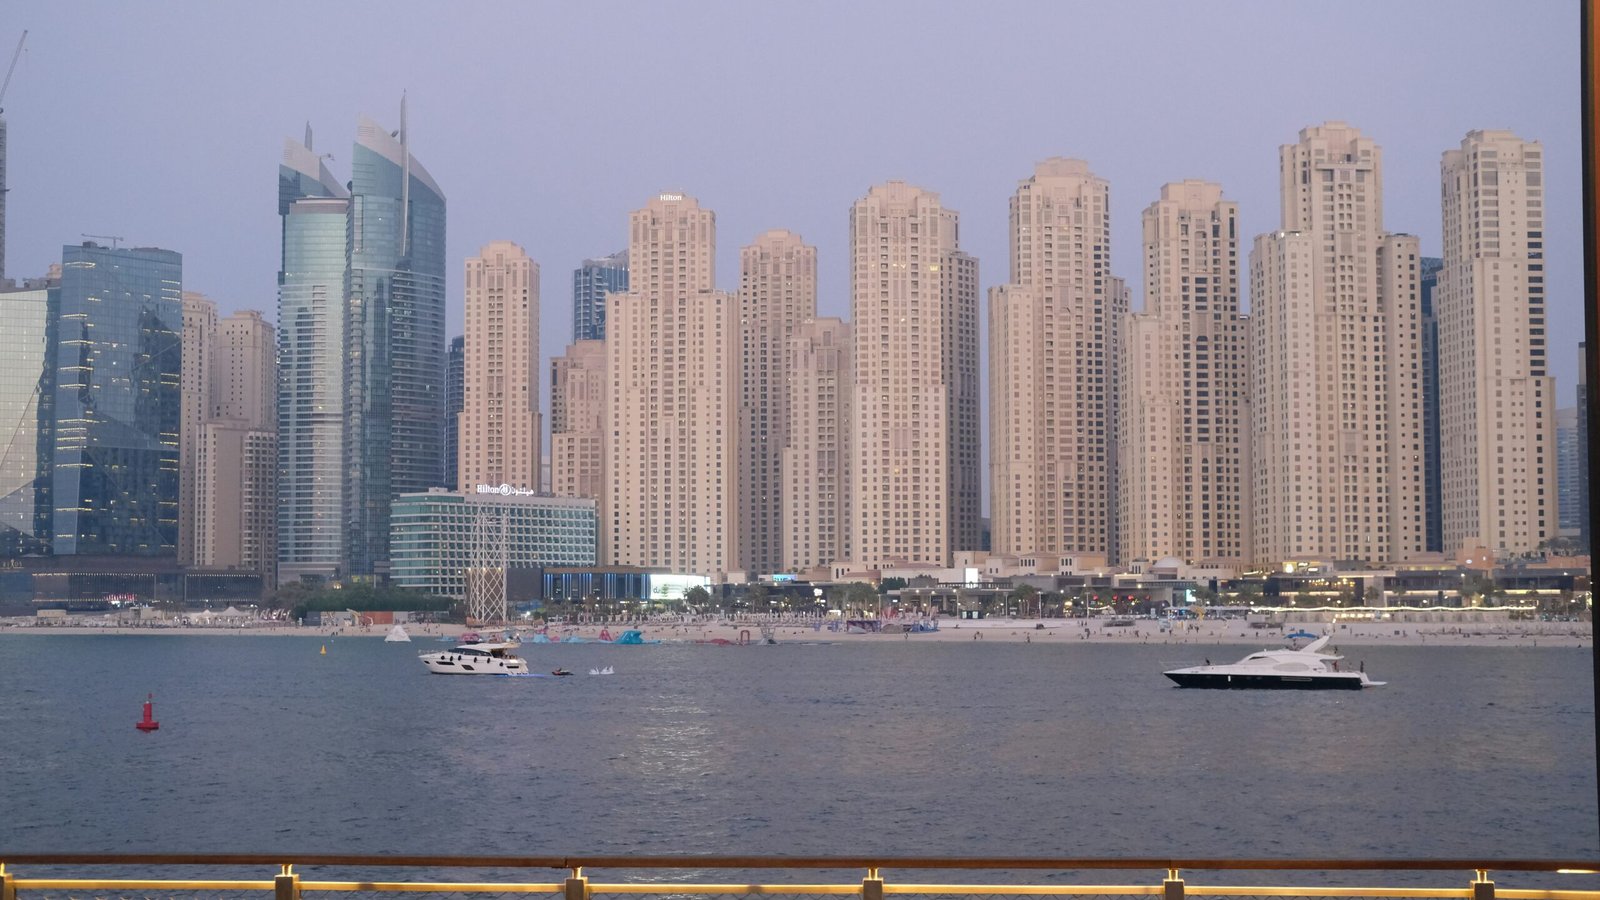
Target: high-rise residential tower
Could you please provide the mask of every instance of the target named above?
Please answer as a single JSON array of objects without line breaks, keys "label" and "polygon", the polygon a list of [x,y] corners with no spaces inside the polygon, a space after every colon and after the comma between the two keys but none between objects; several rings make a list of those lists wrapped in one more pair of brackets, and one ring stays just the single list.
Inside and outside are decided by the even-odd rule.
[{"label": "high-rise residential tower", "polygon": [[1446,151],[1441,164],[1444,250],[1435,307],[1438,316],[1443,539],[1446,553],[1485,547],[1500,557],[1529,552],[1556,535],[1557,508],[1554,380],[1548,371],[1544,249],[1543,146],[1505,131],[1472,131],[1456,150]]},{"label": "high-rise residential tower", "polygon": [[446,382],[446,412],[444,486],[452,490],[459,489],[459,419],[464,403],[465,335],[458,335],[451,340],[448,352]]},{"label": "high-rise residential tower", "polygon": [[278,578],[280,584],[304,579],[331,580],[344,576],[345,466],[346,245],[351,200],[312,147],[309,127],[305,143],[287,140],[279,173],[279,212],[282,224],[281,259],[278,280],[279,431]]},{"label": "high-rise residential tower", "polygon": [[445,327],[445,199],[438,185],[410,152],[404,104],[399,129],[394,135],[371,119],[362,116],[353,152],[346,309],[345,402],[346,429],[345,482],[347,574],[374,575],[387,561],[390,499],[399,494],[418,492],[438,486],[443,478],[446,344]]},{"label": "high-rise residential tower", "polygon": [[630,217],[629,292],[610,295],[605,338],[608,391],[606,400],[605,487],[601,524],[609,564],[667,568],[720,580],[741,567],[737,557],[739,501],[735,467],[738,463],[738,311],[736,298],[714,289],[715,215],[684,194],[664,192]]},{"label": "high-rise residential tower", "polygon": [[1171,556],[1192,564],[1240,565],[1248,560],[1248,369],[1238,270],[1237,203],[1223,199],[1221,186],[1199,180],[1168,184],[1143,214],[1145,306],[1141,314],[1129,316],[1121,362],[1118,452],[1120,551],[1124,559],[1156,560]]},{"label": "high-rise residential tower", "polygon": [[495,240],[465,262],[465,340],[463,409],[459,419],[459,484],[468,491],[481,484],[536,490],[540,487],[542,421],[539,408],[539,268],[516,243]]},{"label": "high-rise residential tower", "polygon": [[623,250],[609,256],[587,259],[573,274],[574,341],[605,340],[607,294],[626,292],[629,288],[628,250]]},{"label": "high-rise residential tower", "polygon": [[262,573],[265,583],[274,583],[277,561],[278,442],[276,337],[273,326],[256,311],[239,311],[218,322],[212,357],[213,374],[212,407],[196,438],[196,519],[195,564],[206,567],[237,569]]},{"label": "high-rise residential tower", "polygon": [[1425,539],[1418,242],[1414,237],[1382,231],[1381,151],[1372,140],[1340,122],[1303,129],[1298,143],[1280,147],[1282,228],[1256,237],[1251,258],[1251,312],[1249,325],[1252,383],[1251,424],[1255,562],[1274,565],[1288,560],[1354,560],[1376,565],[1409,559],[1423,552]]},{"label": "high-rise residential tower", "polygon": [[989,420],[992,547],[1001,554],[1089,554],[1109,558],[1114,540],[1112,494],[1115,454],[1117,333],[1128,304],[1124,285],[1110,274],[1109,184],[1079,159],[1052,158],[1038,164],[1032,176],[1020,183],[1010,202],[1011,240],[1010,283],[990,290]]},{"label": "high-rise residential tower", "polygon": [[182,295],[182,330],[181,419],[179,451],[178,562],[184,566],[196,563],[197,529],[196,500],[199,481],[196,466],[196,453],[203,423],[211,416],[216,399],[216,385],[213,358],[217,327],[217,308],[215,302],[203,294],[185,291]]},{"label": "high-rise residential tower", "polygon": [[1577,431],[1578,419],[1576,407],[1563,407],[1556,410],[1556,444],[1558,495],[1558,533],[1563,536],[1577,537],[1581,532],[1579,487],[1582,481],[1581,472],[1586,462],[1581,455]]},{"label": "high-rise residential tower", "polygon": [[55,354],[55,429],[51,464],[54,511],[52,531],[54,555],[176,556],[178,540],[179,460],[183,316],[181,255],[156,248],[114,249],[88,243],[65,247]]},{"label": "high-rise residential tower", "polygon": [[900,564],[946,566],[953,550],[976,544],[978,527],[976,307],[977,261],[959,250],[958,213],[943,207],[937,194],[893,180],[873,188],[851,210],[851,271],[854,347],[854,399],[851,545],[855,561],[870,567]]},{"label": "high-rise residential tower", "polygon": [[816,317],[816,249],[786,229],[765,232],[741,251],[740,322],[742,386],[740,411],[742,460],[737,470],[743,480],[739,492],[744,501],[739,530],[743,544],[740,558],[752,576],[781,571],[783,558],[783,524],[788,516],[781,467],[782,453],[789,441],[789,381],[794,340],[799,324]]},{"label": "high-rise residential tower", "polygon": [[851,326],[836,318],[820,318],[801,323],[794,331],[787,384],[788,400],[787,443],[781,453],[783,505],[781,568],[792,572],[852,559],[850,479],[853,375]]},{"label": "high-rise residential tower", "polygon": [[604,494],[604,466],[603,445],[607,388],[605,343],[595,340],[584,340],[568,346],[564,355],[553,358],[551,366],[551,492],[557,496],[599,499]]}]

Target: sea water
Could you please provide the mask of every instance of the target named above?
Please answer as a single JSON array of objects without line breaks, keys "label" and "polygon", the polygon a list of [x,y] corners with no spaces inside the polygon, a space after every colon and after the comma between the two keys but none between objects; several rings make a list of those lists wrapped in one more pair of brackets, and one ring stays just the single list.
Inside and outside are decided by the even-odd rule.
[{"label": "sea water", "polygon": [[[574,678],[519,679],[428,675],[415,656],[439,645],[321,637],[0,635],[0,852],[243,852],[550,855],[567,853],[866,854],[992,856],[1389,857],[1594,857],[1599,849],[1591,650],[1435,646],[1347,648],[1348,662],[1389,685],[1357,693],[1177,690],[1160,674],[1166,667],[1234,659],[1255,647],[886,641],[735,647],[696,645],[524,645],[532,671],[573,670]],[[154,693],[159,732],[135,730],[145,694]]]}]

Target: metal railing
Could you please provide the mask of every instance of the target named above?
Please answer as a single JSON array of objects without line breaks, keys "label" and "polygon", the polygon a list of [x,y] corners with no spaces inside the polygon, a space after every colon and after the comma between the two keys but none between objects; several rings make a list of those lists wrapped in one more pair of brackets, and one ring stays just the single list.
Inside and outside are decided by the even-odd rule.
[{"label": "metal railing", "polygon": [[[595,900],[595,895],[647,895],[658,897],[860,896],[863,900],[880,900],[889,895],[961,898],[1153,896],[1168,900],[1202,897],[1458,898],[1465,900],[1600,900],[1600,888],[1574,889],[1498,886],[1490,874],[1520,878],[1600,874],[1600,860],[1049,858],[673,856],[511,857],[254,854],[0,854],[0,900],[43,900],[54,897],[247,896],[271,895],[276,900],[296,900],[306,895],[408,893],[522,896],[541,893],[555,900]],[[1287,884],[1190,884],[1184,876],[1188,873],[1275,873]],[[557,880],[440,880],[440,875],[519,871],[562,873]],[[990,882],[888,880],[887,871],[989,875]],[[1435,882],[1426,886],[1338,885],[1361,875],[1398,875]],[[657,880],[674,875],[700,874],[704,870],[722,870],[747,880],[722,882]],[[822,873],[863,872],[859,880],[789,881],[798,873]],[[246,874],[244,878],[200,878],[189,873],[198,868]],[[1099,871],[1128,873],[1112,883],[1077,882]],[[595,881],[585,872],[601,869],[617,872],[619,880]],[[348,877],[307,878],[296,869],[318,869]],[[84,869],[122,871],[120,877],[84,877]],[[787,876],[773,882],[748,876],[769,871]],[[1051,882],[1030,881],[1026,874],[1038,872]],[[1165,873],[1142,881],[1133,874]],[[1054,880],[1071,875],[1071,884]]]}]

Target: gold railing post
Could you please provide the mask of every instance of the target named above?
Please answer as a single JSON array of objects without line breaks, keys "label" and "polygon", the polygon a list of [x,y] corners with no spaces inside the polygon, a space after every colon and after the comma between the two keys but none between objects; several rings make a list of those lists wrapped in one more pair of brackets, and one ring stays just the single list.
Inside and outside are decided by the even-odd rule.
[{"label": "gold railing post", "polygon": [[1487,869],[1478,869],[1474,880],[1471,884],[1473,900],[1495,900],[1495,881],[1489,880]]},{"label": "gold railing post", "polygon": [[884,892],[884,882],[877,867],[869,867],[862,883],[862,900],[883,900]]},{"label": "gold railing post", "polygon": [[[282,864],[280,874],[274,878],[274,900],[300,900],[301,894],[299,875],[292,871],[292,864]],[[0,900],[11,900],[11,898],[0,898]]]},{"label": "gold railing post", "polygon": [[566,900],[589,900],[590,894],[587,878],[583,875],[582,866],[576,866],[571,869],[571,874],[565,882],[564,894]]},{"label": "gold railing post", "polygon": [[0,900],[16,900],[16,895],[15,876],[8,872],[3,863],[0,863]]},{"label": "gold railing post", "polygon": [[1166,879],[1163,883],[1163,900],[1182,900],[1185,896],[1185,886],[1178,869],[1173,868],[1168,870]]}]

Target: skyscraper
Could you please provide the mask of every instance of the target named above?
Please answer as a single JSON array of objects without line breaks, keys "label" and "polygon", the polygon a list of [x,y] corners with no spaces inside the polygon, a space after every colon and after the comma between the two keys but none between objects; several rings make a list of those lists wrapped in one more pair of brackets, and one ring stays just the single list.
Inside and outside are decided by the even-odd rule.
[{"label": "skyscraper", "polygon": [[1118,452],[1120,547],[1124,560],[1176,557],[1192,565],[1211,564],[1240,565],[1248,561],[1247,517],[1248,465],[1247,349],[1239,303],[1237,204],[1222,198],[1222,186],[1198,180],[1164,185],[1159,199],[1143,211],[1145,306],[1141,314],[1129,316],[1122,362]]},{"label": "skyscraper", "polygon": [[1436,299],[1439,334],[1440,417],[1444,547],[1448,553],[1484,547],[1501,557],[1533,550],[1556,534],[1556,463],[1553,378],[1548,373],[1544,271],[1543,146],[1504,131],[1472,131],[1442,158],[1444,259]]},{"label": "skyscraper", "polygon": [[217,308],[215,302],[203,294],[185,291],[182,295],[182,329],[181,420],[179,451],[178,562],[183,565],[193,565],[196,561],[197,528],[196,505],[198,485],[196,453],[203,423],[213,414],[216,387],[213,356],[217,327]]},{"label": "skyscraper", "polygon": [[568,346],[564,355],[554,358],[551,364],[551,492],[557,496],[598,499],[604,494],[604,467],[603,442],[607,388],[605,343],[587,339]]},{"label": "skyscraper", "polygon": [[304,143],[287,140],[279,173],[279,211],[282,221],[281,263],[278,280],[279,426],[278,582],[333,580],[345,574],[345,465],[346,244],[351,200],[312,147],[309,128]]},{"label": "skyscraper", "polygon": [[740,324],[742,378],[740,416],[742,461],[737,470],[744,481],[739,490],[744,502],[739,530],[743,543],[741,558],[752,576],[781,570],[783,561],[782,532],[786,515],[781,467],[782,452],[788,442],[790,397],[788,387],[793,344],[799,324],[816,316],[816,249],[804,243],[799,235],[781,229],[765,232],[741,251]]},{"label": "skyscraper", "polygon": [[787,442],[781,453],[783,503],[781,568],[792,571],[852,560],[850,479],[853,375],[851,326],[836,318],[819,318],[799,324],[791,341],[791,358],[787,389],[789,396]]},{"label": "skyscraper", "polygon": [[443,477],[445,388],[445,199],[437,184],[410,152],[403,102],[400,129],[394,135],[369,118],[361,117],[353,153],[346,308],[345,405],[346,426],[345,481],[347,575],[372,575],[386,562],[391,497],[439,486]]},{"label": "skyscraper", "polygon": [[469,492],[477,483],[538,490],[540,486],[542,421],[539,410],[539,268],[516,243],[497,240],[483,247],[478,256],[465,260],[465,317],[464,400],[459,422],[459,484]]},{"label": "skyscraper", "polygon": [[273,327],[256,311],[240,311],[219,321],[210,366],[214,374],[212,407],[195,440],[196,508],[195,564],[206,567],[239,569],[261,573],[265,583],[273,583],[277,564],[277,520],[278,465],[276,340]]},{"label": "skyscraper", "polygon": [[943,207],[937,194],[898,181],[872,187],[851,210],[851,269],[855,378],[852,548],[856,561],[871,567],[900,564],[945,566],[961,542],[977,540],[976,307],[977,261],[959,250],[958,213]]},{"label": "skyscraper", "polygon": [[1425,540],[1417,239],[1382,231],[1381,151],[1375,143],[1344,123],[1333,122],[1302,130],[1299,143],[1280,147],[1282,230],[1256,237],[1251,259],[1252,479],[1256,562],[1359,560],[1371,564],[1406,560],[1422,552]]},{"label": "skyscraper", "polygon": [[1577,430],[1578,416],[1576,407],[1564,407],[1556,409],[1556,442],[1558,501],[1558,534],[1577,537],[1581,532],[1579,488],[1582,480],[1581,471],[1586,462],[1581,456]]},{"label": "skyscraper", "polygon": [[629,289],[628,250],[623,250],[609,256],[587,259],[573,274],[573,296],[574,324],[573,341],[602,340],[606,337],[606,296],[610,293],[623,293]]},{"label": "skyscraper", "polygon": [[52,505],[51,501],[54,413],[59,286],[0,293],[0,367],[0,558],[50,553]]},{"label": "skyscraper", "polygon": [[714,289],[715,217],[690,196],[664,192],[630,217],[630,287],[627,293],[611,295],[606,327],[607,387],[604,497],[601,518],[608,563],[664,568],[721,579],[740,566],[736,529],[740,507],[736,480],[739,330],[736,298]]},{"label": "skyscraper", "polygon": [[1421,257],[1419,282],[1423,410],[1424,484],[1424,504],[1426,520],[1424,549],[1429,552],[1443,552],[1442,521],[1442,502],[1439,467],[1440,463],[1440,446],[1438,344],[1438,324],[1435,303],[1439,273],[1444,261],[1435,257]]},{"label": "skyscraper", "polygon": [[459,489],[459,418],[463,408],[464,396],[465,336],[460,335],[451,339],[448,353],[446,383],[445,453],[444,486],[452,490]]},{"label": "skyscraper", "polygon": [[52,453],[53,549],[56,555],[176,556],[178,540],[179,460],[182,348],[182,262],[179,253],[155,248],[114,249],[88,243],[65,247],[56,349],[55,441]]},{"label": "skyscraper", "polygon": [[993,548],[1001,554],[1089,554],[1108,558],[1112,549],[1114,512],[1111,501],[1115,438],[1115,337],[1127,302],[1123,286],[1110,273],[1109,184],[1077,159],[1052,158],[1038,164],[1032,176],[1020,183],[1010,202],[1011,264],[1010,283],[990,290],[989,420]]}]

